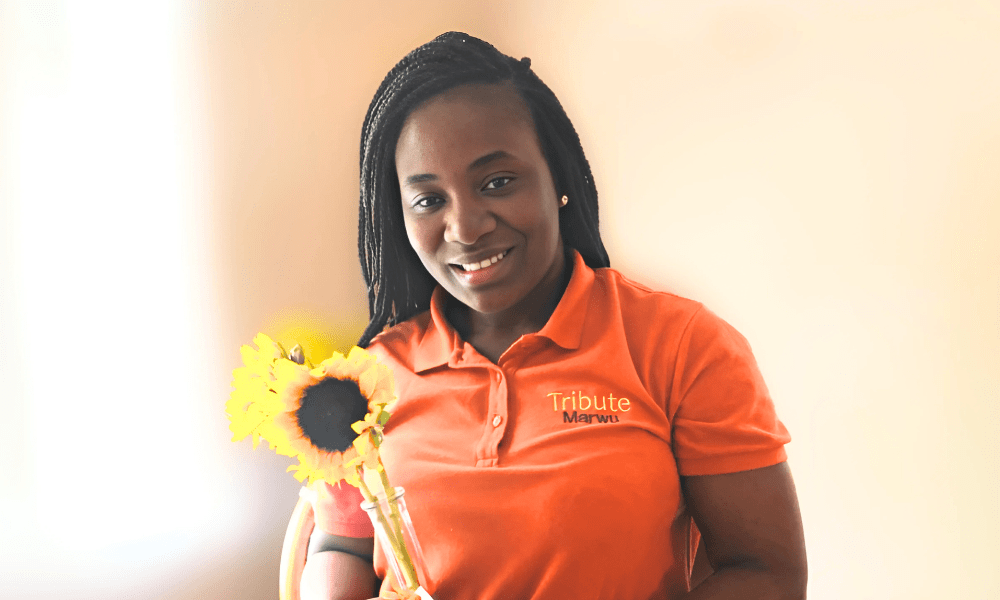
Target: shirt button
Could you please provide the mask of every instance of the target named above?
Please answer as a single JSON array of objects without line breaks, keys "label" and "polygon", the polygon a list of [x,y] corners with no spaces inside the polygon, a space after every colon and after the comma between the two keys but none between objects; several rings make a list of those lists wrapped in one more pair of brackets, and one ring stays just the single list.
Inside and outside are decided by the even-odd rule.
[{"label": "shirt button", "polygon": [[492,423],[494,427],[498,427],[501,423],[503,418],[499,415],[497,415],[493,418]]}]

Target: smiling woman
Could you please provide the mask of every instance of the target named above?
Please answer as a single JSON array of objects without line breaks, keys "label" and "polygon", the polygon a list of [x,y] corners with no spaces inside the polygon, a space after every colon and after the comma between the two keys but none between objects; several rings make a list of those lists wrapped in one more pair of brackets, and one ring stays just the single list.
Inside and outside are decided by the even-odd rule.
[{"label": "smiling woman", "polygon": [[452,303],[449,319],[463,337],[493,361],[522,334],[539,330],[546,323],[565,286],[565,262],[558,215],[560,204],[529,113],[515,90],[510,85],[476,85],[457,87],[430,100],[412,113],[404,125],[396,150],[396,167],[400,184],[404,220],[409,241],[428,273],[458,302]]},{"label": "smiling woman", "polygon": [[[429,592],[439,599],[556,599],[799,598],[805,594],[805,553],[796,498],[783,447],[790,439],[774,408],[745,339],[697,302],[638,286],[610,268],[598,229],[596,190],[577,135],[554,95],[531,71],[529,61],[509,58],[481,40],[452,32],[413,51],[389,73],[372,102],[363,129],[359,247],[369,294],[371,321],[361,341],[393,368],[399,398],[380,448],[387,473],[406,488],[411,515],[426,556]],[[359,525],[366,521],[351,490],[330,488],[316,507],[318,526],[303,576],[303,597],[367,598],[387,571],[383,553]]]}]

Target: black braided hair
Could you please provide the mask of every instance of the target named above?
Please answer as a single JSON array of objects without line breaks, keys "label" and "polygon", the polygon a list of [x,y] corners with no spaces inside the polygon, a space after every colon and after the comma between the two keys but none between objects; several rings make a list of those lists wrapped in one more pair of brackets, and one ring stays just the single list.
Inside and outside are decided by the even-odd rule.
[{"label": "black braided hair", "polygon": [[458,86],[470,84],[512,84],[529,109],[558,196],[567,195],[571,202],[559,211],[560,233],[565,244],[577,250],[591,268],[609,267],[609,259],[599,233],[597,191],[589,165],[573,125],[554,94],[531,70],[529,58],[518,60],[503,54],[486,42],[463,33],[448,32],[413,50],[391,69],[379,87],[369,107],[362,130],[360,156],[359,257],[368,292],[370,322],[357,344],[363,348],[384,328],[403,321],[428,309],[435,283],[408,242],[404,224],[395,161],[396,144],[407,116],[417,107],[433,97]]}]

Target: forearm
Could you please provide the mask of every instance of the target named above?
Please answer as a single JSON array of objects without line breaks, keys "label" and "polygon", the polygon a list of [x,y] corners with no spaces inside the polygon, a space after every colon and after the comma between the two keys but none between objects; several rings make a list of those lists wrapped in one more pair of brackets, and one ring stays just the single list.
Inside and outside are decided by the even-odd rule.
[{"label": "forearm", "polygon": [[308,558],[303,571],[300,586],[300,595],[302,600],[366,600],[375,595],[375,577],[371,563],[351,554],[335,551],[325,551],[312,554]]},{"label": "forearm", "polygon": [[806,575],[791,571],[780,573],[753,565],[739,565],[719,568],[685,596],[684,600],[802,600],[806,597]]}]

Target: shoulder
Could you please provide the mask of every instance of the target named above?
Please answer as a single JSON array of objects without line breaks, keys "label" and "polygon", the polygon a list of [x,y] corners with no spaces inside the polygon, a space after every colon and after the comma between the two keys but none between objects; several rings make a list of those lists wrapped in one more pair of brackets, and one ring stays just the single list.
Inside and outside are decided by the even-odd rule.
[{"label": "shoulder", "polygon": [[421,343],[432,322],[429,311],[425,311],[403,322],[388,328],[374,337],[367,349],[387,362],[394,363],[412,370],[414,357],[418,356]]},{"label": "shoulder", "polygon": [[709,363],[746,365],[756,369],[751,349],[745,338],[733,327],[700,302],[669,292],[655,290],[631,280],[613,269],[596,269],[591,304],[595,320],[588,319],[588,324],[596,325],[598,321],[620,331],[639,375],[650,389],[661,390],[664,394],[679,380],[678,376],[689,370],[707,367]]},{"label": "shoulder", "polygon": [[673,331],[684,328],[700,313],[709,312],[700,302],[666,291],[655,290],[643,284],[630,279],[613,268],[601,268],[595,270],[595,283],[592,301],[603,304],[603,309],[615,311],[619,313],[626,328],[632,325],[654,334],[653,329],[660,329],[666,325]]}]

